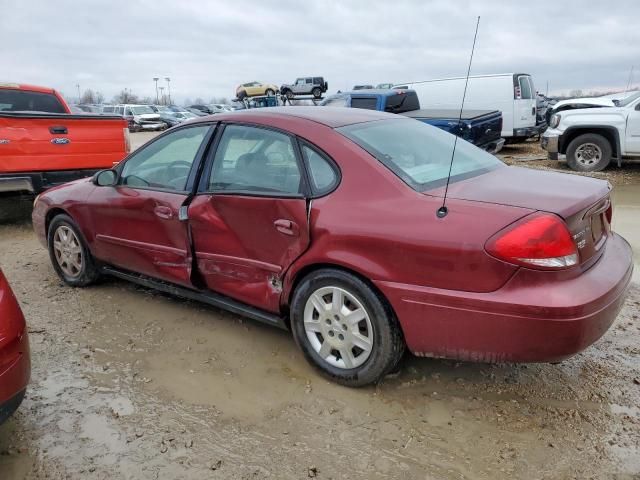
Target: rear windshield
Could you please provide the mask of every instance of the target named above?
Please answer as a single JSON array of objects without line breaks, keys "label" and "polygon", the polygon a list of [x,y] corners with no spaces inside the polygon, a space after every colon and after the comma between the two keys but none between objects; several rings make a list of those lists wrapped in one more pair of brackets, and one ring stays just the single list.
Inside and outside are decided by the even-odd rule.
[{"label": "rear windshield", "polygon": [[0,90],[0,111],[28,111],[52,113],[67,113],[64,107],[55,95],[45,93],[15,90]]},{"label": "rear windshield", "polygon": [[[363,148],[382,163],[415,190],[422,191],[444,185],[448,176],[455,136],[437,128],[412,119],[391,119],[351,125],[335,129]],[[498,159],[459,137],[456,147],[451,176],[451,182],[473,177],[505,165]]]},{"label": "rear windshield", "polygon": [[392,113],[401,113],[420,109],[420,104],[416,91],[410,90],[405,93],[388,96],[386,98],[385,111]]}]

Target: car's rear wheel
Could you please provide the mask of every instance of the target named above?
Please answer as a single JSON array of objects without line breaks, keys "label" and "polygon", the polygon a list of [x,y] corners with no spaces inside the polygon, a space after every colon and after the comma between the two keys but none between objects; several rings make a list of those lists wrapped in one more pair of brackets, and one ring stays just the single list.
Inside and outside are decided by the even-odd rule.
[{"label": "car's rear wheel", "polygon": [[268,89],[265,91],[265,95],[269,96],[273,96],[275,95],[275,91],[272,89]]},{"label": "car's rear wheel", "polygon": [[591,172],[600,171],[607,167],[610,162],[612,154],[612,149],[608,140],[600,134],[584,134],[577,137],[569,143],[566,153],[567,162],[570,167],[577,171]]},{"label": "car's rear wheel", "polygon": [[315,99],[316,97],[316,99],[321,97],[322,93],[321,89],[317,87],[316,87],[312,90],[312,94]]},{"label": "car's rear wheel", "polygon": [[53,218],[48,229],[48,245],[49,253],[54,269],[58,275],[66,284],[76,287],[83,287],[95,282],[99,277],[99,271],[82,235],[74,221],[68,215],[60,214]]},{"label": "car's rear wheel", "polygon": [[347,386],[358,387],[379,381],[382,377],[396,367],[403,354],[405,346],[401,330],[391,308],[368,284],[356,276],[340,270],[324,269],[312,273],[303,279],[295,290],[291,304],[291,325],[296,342],[309,362],[334,381]]}]

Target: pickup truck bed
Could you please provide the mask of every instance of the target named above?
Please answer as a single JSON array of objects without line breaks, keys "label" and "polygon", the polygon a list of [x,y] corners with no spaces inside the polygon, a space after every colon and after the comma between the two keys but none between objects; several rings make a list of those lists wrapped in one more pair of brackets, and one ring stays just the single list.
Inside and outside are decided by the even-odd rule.
[{"label": "pickup truck bed", "polygon": [[401,113],[403,115],[432,125],[456,135],[475,144],[481,148],[495,153],[501,149],[505,141],[499,137],[502,129],[502,116],[499,111],[481,110],[463,110],[459,125],[460,110],[442,109],[420,109]]},{"label": "pickup truck bed", "polygon": [[89,115],[77,115],[62,113],[18,112],[0,112],[0,193],[36,193],[55,185],[79,178],[89,176],[100,169],[109,168],[124,158],[129,149],[127,125],[121,116]]}]

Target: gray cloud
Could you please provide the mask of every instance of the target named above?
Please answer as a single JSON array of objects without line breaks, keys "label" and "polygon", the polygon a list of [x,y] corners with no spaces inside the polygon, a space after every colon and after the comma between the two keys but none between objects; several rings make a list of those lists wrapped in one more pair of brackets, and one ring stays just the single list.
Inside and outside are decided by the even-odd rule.
[{"label": "gray cloud", "polygon": [[108,99],[125,87],[142,96],[154,96],[152,77],[170,77],[173,96],[179,100],[190,97],[232,96],[238,83],[255,80],[279,83],[290,82],[300,75],[325,75],[332,89],[346,89],[357,83],[397,82],[464,75],[477,14],[482,16],[472,73],[531,72],[539,89],[544,91],[547,80],[552,92],[608,87],[623,88],[634,63],[640,85],[640,30],[634,24],[640,10],[637,0],[619,0],[610,4],[588,0],[518,2],[506,1],[438,1],[406,0],[298,1],[288,0],[202,1],[148,0],[144,1],[0,0],[0,44],[2,48],[2,80],[53,86],[73,98],[77,85],[103,92]]}]

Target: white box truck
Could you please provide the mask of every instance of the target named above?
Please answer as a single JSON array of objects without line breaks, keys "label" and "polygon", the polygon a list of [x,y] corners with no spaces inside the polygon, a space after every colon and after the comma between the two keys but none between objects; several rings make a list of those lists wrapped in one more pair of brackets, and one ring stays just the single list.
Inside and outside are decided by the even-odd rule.
[{"label": "white box truck", "polygon": [[[539,134],[536,124],[536,92],[531,75],[524,73],[506,73],[499,74],[470,76],[464,105],[465,109],[490,110],[501,110],[503,118],[502,136],[507,143],[515,143]],[[438,79],[409,83],[396,84],[393,88],[400,89],[412,89],[416,91],[421,105],[427,108],[459,109],[463,96],[465,81],[465,77]]]}]

